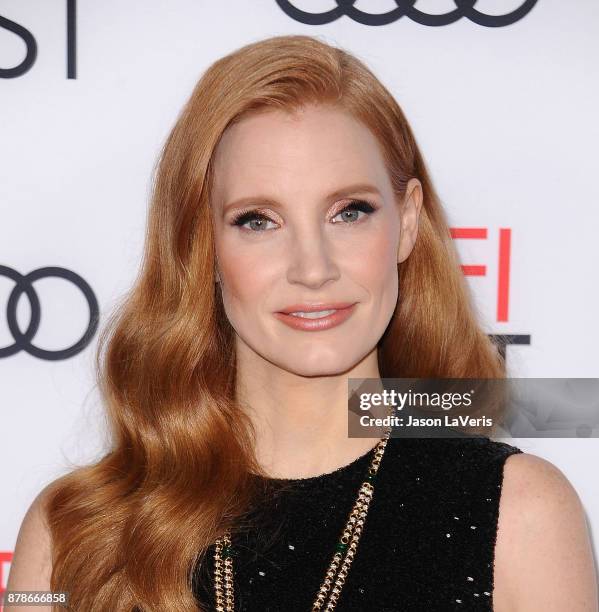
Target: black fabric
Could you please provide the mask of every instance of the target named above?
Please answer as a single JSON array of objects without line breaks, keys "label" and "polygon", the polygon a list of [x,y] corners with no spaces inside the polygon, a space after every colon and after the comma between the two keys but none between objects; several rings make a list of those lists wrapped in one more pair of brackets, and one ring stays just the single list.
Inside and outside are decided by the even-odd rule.
[{"label": "black fabric", "polygon": [[[389,439],[375,482],[375,490],[359,544],[336,608],[338,612],[408,612],[492,611],[494,551],[504,462],[510,454],[523,452],[517,447],[485,437],[453,438],[400,438]],[[254,511],[259,523],[252,530],[233,534],[235,601],[235,612],[309,612],[332,557],[337,542],[374,453],[374,449],[334,472],[311,478],[290,480],[264,479],[277,493],[273,500]],[[214,610],[213,571],[213,546],[194,575],[194,595],[210,610]]]}]

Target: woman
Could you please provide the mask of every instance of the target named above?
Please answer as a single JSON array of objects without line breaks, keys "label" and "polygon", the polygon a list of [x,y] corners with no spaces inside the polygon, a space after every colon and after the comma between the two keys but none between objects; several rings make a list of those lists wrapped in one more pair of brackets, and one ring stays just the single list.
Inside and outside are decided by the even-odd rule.
[{"label": "woman", "polygon": [[453,439],[350,438],[347,434],[347,378],[424,377],[505,377],[504,363],[478,324],[441,207],[407,121],[392,96],[359,59],[308,36],[281,36],[248,45],[214,63],[202,77],[164,146],[154,186],[143,265],[135,286],[101,338],[97,366],[111,426],[112,449],[94,465],[82,466],[49,485],[32,504],[20,532],[8,588],[65,590],[75,610],[386,610],[596,610],[596,588],[589,538],[579,498],[563,474],[549,462],[489,438]]}]

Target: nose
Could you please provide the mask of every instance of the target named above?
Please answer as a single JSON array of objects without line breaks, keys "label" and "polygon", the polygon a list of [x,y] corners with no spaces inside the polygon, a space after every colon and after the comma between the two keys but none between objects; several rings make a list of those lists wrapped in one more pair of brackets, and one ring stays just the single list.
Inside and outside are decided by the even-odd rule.
[{"label": "nose", "polygon": [[301,284],[309,288],[318,289],[328,281],[338,279],[340,272],[334,256],[332,245],[328,241],[324,232],[317,228],[312,227],[298,229],[294,234],[289,246],[289,262],[287,270],[287,279],[292,284]]}]

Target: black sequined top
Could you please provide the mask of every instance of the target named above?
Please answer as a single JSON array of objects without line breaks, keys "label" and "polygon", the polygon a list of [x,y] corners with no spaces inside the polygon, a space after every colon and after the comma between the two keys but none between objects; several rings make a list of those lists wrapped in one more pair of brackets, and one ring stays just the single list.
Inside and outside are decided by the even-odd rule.
[{"label": "black sequined top", "polygon": [[[355,556],[336,607],[337,612],[409,612],[492,611],[494,551],[504,462],[510,454],[523,452],[517,447],[485,437],[463,438],[390,438],[376,477],[374,494]],[[330,473],[304,479],[267,479],[278,491],[273,501],[255,513],[261,520],[253,530],[232,535],[236,612],[309,612],[335,550],[337,543],[374,453],[373,449],[349,464]],[[194,573],[194,596],[211,610],[215,610],[213,581],[214,547]]]}]

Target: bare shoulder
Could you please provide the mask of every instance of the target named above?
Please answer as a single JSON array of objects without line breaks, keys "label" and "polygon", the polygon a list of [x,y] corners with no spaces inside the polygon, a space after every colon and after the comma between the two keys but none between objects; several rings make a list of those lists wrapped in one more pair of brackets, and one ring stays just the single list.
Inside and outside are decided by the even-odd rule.
[{"label": "bare shoulder", "polygon": [[[51,554],[51,539],[46,517],[46,502],[52,490],[54,483],[49,483],[35,498],[29,507],[22,521],[17,538],[6,589],[11,590],[50,590],[50,576],[52,567]],[[18,607],[8,606],[4,608],[6,612],[16,611],[21,612],[31,611],[42,612],[51,608],[39,605],[34,607]]]},{"label": "bare shoulder", "polygon": [[565,475],[551,462],[530,453],[510,455],[505,461],[495,551],[493,606],[494,612],[524,612],[542,610],[549,612],[568,610],[572,612],[598,612],[597,580],[588,528],[582,503],[576,491]]}]

